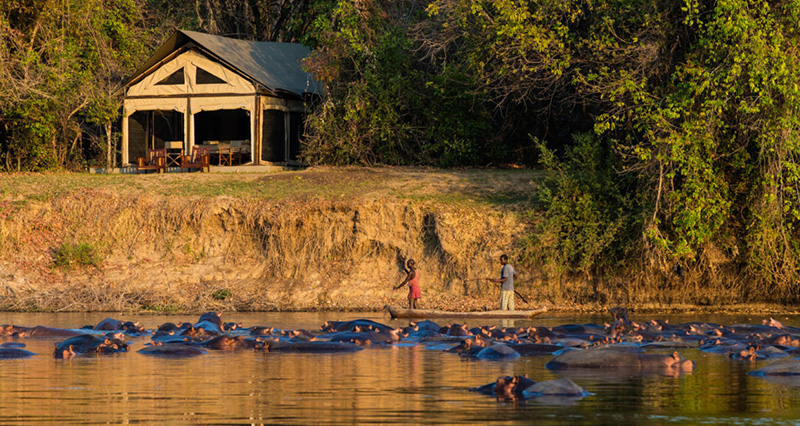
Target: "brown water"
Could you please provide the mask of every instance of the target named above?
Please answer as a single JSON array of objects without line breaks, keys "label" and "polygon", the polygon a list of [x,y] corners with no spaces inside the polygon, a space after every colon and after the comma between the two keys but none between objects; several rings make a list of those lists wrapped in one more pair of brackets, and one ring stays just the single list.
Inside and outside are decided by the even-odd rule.
[{"label": "brown water", "polygon": [[[137,354],[145,339],[133,339],[130,353],[63,360],[52,357],[54,341],[24,340],[36,357],[18,360],[0,360],[0,424],[36,424],[51,423],[86,424],[602,424],[718,424],[759,425],[800,424],[800,379],[772,380],[750,376],[745,373],[764,364],[733,361],[724,356],[681,349],[684,356],[697,362],[696,372],[677,376],[645,375],[600,371],[579,374],[549,371],[543,367],[553,356],[519,358],[513,361],[475,361],[417,345],[367,349],[351,354],[308,354],[210,351],[208,355],[187,359],[158,358]],[[519,402],[502,402],[466,389],[493,381],[500,375],[527,374],[536,381],[568,377],[593,394],[582,399],[535,399]],[[158,316],[106,314],[28,314],[0,313],[0,324],[43,325],[74,328],[110,317],[140,321],[149,329],[166,322],[196,321],[197,316]],[[371,319],[400,326],[407,322],[391,321],[379,314],[335,313],[260,313],[256,314],[225,314],[225,319],[248,326],[259,325],[316,330],[326,320]],[[515,321],[516,326],[603,322],[603,317],[551,316],[533,321]],[[700,320],[728,324],[761,322],[762,317],[670,317],[672,323]],[[799,318],[781,318],[786,325],[798,326]]]}]

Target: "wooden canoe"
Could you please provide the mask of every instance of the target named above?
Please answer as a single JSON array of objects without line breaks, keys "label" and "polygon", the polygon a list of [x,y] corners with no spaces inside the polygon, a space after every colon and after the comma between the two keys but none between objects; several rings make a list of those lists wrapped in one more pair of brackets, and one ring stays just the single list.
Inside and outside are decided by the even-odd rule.
[{"label": "wooden canoe", "polygon": [[547,311],[545,307],[529,310],[517,310],[513,311],[503,310],[464,312],[457,312],[433,310],[421,309],[407,309],[388,305],[384,308],[390,313],[392,319],[403,318],[415,319],[438,318],[446,318],[469,319],[473,318],[480,319],[531,319],[538,315]]}]

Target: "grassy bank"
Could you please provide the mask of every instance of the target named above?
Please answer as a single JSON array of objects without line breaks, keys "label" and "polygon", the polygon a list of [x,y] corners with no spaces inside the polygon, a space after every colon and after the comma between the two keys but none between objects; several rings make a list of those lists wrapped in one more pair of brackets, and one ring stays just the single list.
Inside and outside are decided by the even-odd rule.
[{"label": "grassy bank", "polygon": [[[519,273],[517,287],[533,306],[546,306],[555,311],[601,311],[621,303],[633,311],[697,312],[706,311],[792,312],[791,306],[714,303],[698,306],[688,294],[694,289],[638,279],[625,270],[612,277],[559,274],[521,254],[547,247],[531,247],[529,236],[534,233],[537,207],[533,201],[543,174],[530,170],[438,170],[395,168],[367,169],[312,168],[304,171],[269,174],[176,174],[156,175],[8,174],[0,182],[0,309],[22,311],[152,311],[156,312],[316,310],[379,310],[386,304],[405,304],[405,291],[390,289],[403,278],[402,266],[407,257],[417,260],[423,286],[422,308],[473,310],[497,306],[498,289],[480,278],[498,274],[497,256],[508,252]],[[518,300],[518,308],[529,306]]]}]

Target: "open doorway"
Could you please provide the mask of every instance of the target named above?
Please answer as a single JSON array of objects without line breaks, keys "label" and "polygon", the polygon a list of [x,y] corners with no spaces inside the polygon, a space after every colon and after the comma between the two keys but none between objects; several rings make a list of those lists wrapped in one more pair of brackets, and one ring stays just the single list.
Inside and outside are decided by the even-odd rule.
[{"label": "open doorway", "polygon": [[241,163],[248,163],[252,161],[251,154],[251,123],[249,111],[242,109],[230,110],[203,111],[194,115],[195,145],[211,147],[212,151],[221,146],[241,146]]},{"label": "open doorway", "polygon": [[137,111],[130,115],[128,126],[128,146],[129,158],[133,161],[139,157],[146,157],[147,149],[161,149],[165,147],[165,141],[184,141],[184,117],[182,112],[174,111],[144,110],[146,111]]}]

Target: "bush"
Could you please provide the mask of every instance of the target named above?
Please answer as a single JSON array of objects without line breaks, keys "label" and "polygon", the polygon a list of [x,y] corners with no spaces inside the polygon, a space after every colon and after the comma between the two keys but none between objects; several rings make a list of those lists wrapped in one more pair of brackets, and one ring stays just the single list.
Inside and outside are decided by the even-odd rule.
[{"label": "bush", "polygon": [[536,141],[542,154],[542,162],[549,172],[539,202],[548,207],[540,231],[535,233],[539,241],[531,241],[531,247],[536,247],[541,261],[562,270],[586,272],[616,265],[626,257],[625,249],[634,246],[630,233],[634,219],[631,201],[622,189],[627,184],[625,177],[618,174],[619,165],[609,141],[591,134],[580,134],[575,137],[575,146],[565,151],[563,159],[558,159],[553,151]]},{"label": "bush", "polygon": [[54,257],[54,264],[59,267],[68,268],[75,266],[98,266],[102,260],[97,248],[92,244],[84,242],[75,243],[63,242],[56,251]]}]

